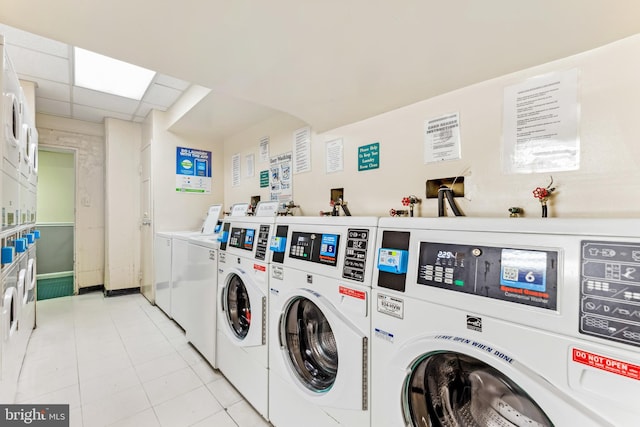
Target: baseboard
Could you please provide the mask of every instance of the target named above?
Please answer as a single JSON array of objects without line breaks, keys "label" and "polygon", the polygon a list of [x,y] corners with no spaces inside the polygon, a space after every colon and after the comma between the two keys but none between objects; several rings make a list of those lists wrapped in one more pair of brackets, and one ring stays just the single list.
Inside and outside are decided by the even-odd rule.
[{"label": "baseboard", "polygon": [[100,292],[104,291],[104,285],[96,285],[92,286],[84,287],[78,289],[78,295],[80,295],[92,292],[100,291]]},{"label": "baseboard", "polygon": [[134,287],[136,288],[128,288],[113,290],[105,290],[104,293],[105,297],[109,297],[125,295],[140,293],[140,288],[138,287]]}]

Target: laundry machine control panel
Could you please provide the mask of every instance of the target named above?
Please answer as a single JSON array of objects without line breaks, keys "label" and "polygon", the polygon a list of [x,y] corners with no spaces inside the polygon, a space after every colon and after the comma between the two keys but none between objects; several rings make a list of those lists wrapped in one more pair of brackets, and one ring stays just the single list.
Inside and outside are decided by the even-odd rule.
[{"label": "laundry machine control panel", "polygon": [[429,286],[548,309],[555,310],[557,305],[558,259],[558,252],[549,250],[537,250],[513,248],[421,242],[418,260],[417,284]]},{"label": "laundry machine control panel", "polygon": [[339,234],[305,232],[292,232],[291,243],[288,257],[327,265],[336,266],[340,238]]},{"label": "laundry machine control panel", "polygon": [[585,241],[581,241],[580,331],[581,333],[623,343],[640,346],[640,242],[636,243],[601,241]]},{"label": "laundry machine control panel", "polygon": [[231,247],[248,251],[253,251],[255,248],[255,258],[261,260],[265,260],[269,243],[269,235],[271,226],[267,224],[262,224],[257,227],[259,228],[237,227],[231,227],[228,239],[228,245]]}]

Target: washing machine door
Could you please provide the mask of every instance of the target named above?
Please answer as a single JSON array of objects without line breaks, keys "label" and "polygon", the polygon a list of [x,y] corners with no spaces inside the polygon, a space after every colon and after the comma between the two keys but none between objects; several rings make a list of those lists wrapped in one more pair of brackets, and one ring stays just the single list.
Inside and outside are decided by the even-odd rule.
[{"label": "washing machine door", "polygon": [[288,299],[279,321],[280,343],[284,359],[291,378],[307,399],[319,405],[346,409],[367,410],[367,389],[368,337],[353,327],[350,321],[325,298],[311,290],[302,289]]},{"label": "washing machine door", "polygon": [[2,303],[2,315],[3,339],[5,342],[10,340],[12,336],[16,333],[18,326],[18,309],[19,299],[16,287],[10,287],[5,290]]},{"label": "washing machine door", "polygon": [[407,425],[418,426],[468,427],[513,426],[540,427],[553,425],[542,409],[516,384],[502,373],[484,362],[465,354],[449,351],[442,351],[423,355],[414,361],[405,380],[402,399],[404,415]]},{"label": "washing machine door", "polygon": [[36,269],[35,258],[29,258],[28,263],[25,281],[25,287],[26,291],[24,304],[25,303],[35,300],[35,294],[34,296],[37,280]]},{"label": "washing machine door", "polygon": [[242,347],[266,345],[266,296],[260,290],[256,284],[252,282],[248,276],[239,270],[232,270],[226,277],[221,299],[221,306],[225,320],[221,328],[227,336],[237,345]]}]

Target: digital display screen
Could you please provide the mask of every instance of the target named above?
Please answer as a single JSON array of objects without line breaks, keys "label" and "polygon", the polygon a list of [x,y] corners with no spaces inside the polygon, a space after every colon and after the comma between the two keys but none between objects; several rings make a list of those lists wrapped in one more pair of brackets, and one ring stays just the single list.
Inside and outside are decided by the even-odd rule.
[{"label": "digital display screen", "polygon": [[335,234],[293,232],[289,253],[289,257],[292,258],[334,266],[337,264],[337,254],[339,246],[339,235]]},{"label": "digital display screen", "polygon": [[538,251],[507,249],[502,249],[501,258],[501,263],[500,284],[516,288],[532,290],[542,292],[546,292],[546,281],[547,253]]},{"label": "digital display screen", "polygon": [[239,228],[233,227],[231,230],[228,243],[231,247],[252,251],[254,243],[255,237],[255,229]]}]

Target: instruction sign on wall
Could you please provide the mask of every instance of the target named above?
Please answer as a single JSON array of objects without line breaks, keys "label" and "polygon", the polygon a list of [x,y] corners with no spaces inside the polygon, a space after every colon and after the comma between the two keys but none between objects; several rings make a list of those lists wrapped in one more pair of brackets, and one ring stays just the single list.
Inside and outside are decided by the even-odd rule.
[{"label": "instruction sign on wall", "polygon": [[522,83],[505,88],[504,92],[503,131],[503,149],[504,171],[508,173],[526,173],[577,170],[579,166],[578,109],[578,72],[576,68],[568,71],[556,72],[529,79]]},{"label": "instruction sign on wall", "polygon": [[212,156],[210,151],[201,150],[185,147],[176,147],[176,191],[180,192],[206,194],[211,193],[212,179],[211,167],[212,161]]},{"label": "instruction sign on wall", "polygon": [[379,168],[380,163],[379,154],[380,152],[379,147],[380,145],[378,141],[374,143],[358,147],[358,171],[370,170]]}]

